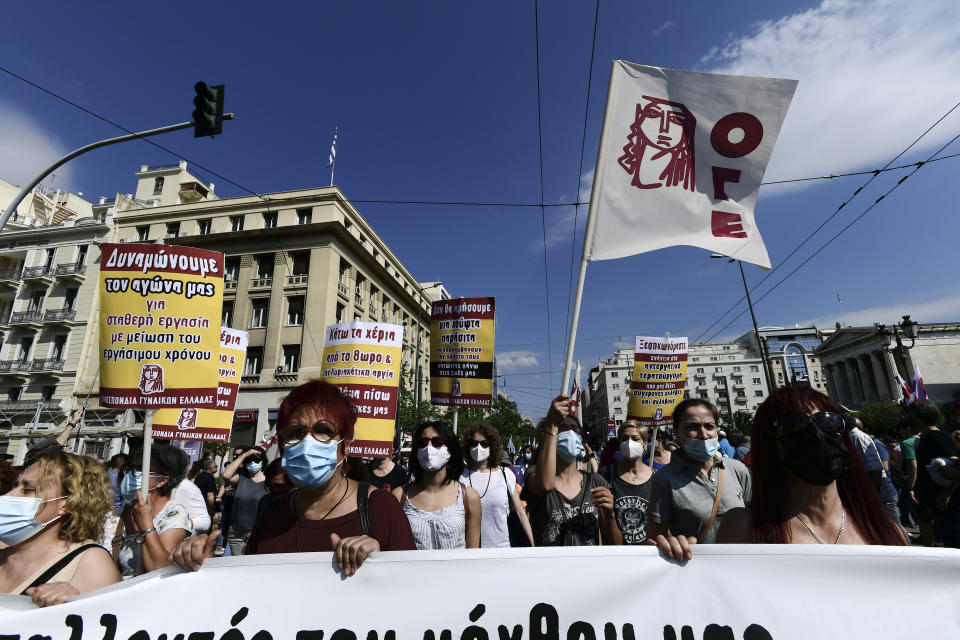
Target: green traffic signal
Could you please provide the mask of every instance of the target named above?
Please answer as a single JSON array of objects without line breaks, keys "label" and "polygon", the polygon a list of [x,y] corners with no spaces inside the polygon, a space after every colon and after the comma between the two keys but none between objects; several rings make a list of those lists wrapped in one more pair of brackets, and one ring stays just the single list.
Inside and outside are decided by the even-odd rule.
[{"label": "green traffic signal", "polygon": [[195,127],[194,137],[212,136],[222,133],[222,127],[224,104],[224,85],[208,86],[202,81],[196,83],[195,88],[196,96],[193,101],[196,108],[192,114]]}]

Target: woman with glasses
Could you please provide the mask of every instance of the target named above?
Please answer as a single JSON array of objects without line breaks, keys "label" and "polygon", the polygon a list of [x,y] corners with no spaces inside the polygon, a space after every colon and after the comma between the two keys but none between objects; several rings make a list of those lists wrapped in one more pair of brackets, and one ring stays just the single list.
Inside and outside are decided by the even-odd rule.
[{"label": "woman with glasses", "polygon": [[515,474],[499,462],[503,459],[502,442],[498,432],[489,422],[467,427],[464,433],[463,447],[468,453],[467,468],[462,474],[463,481],[478,492],[482,508],[481,529],[481,548],[510,547],[510,532],[508,526],[508,518],[512,510],[516,514],[520,525],[532,547],[533,537],[528,518],[520,500],[520,491]]},{"label": "woman with glasses", "polygon": [[622,543],[622,537],[614,518],[614,501],[609,485],[599,474],[580,470],[577,464],[584,454],[582,430],[578,422],[570,416],[570,398],[564,394],[553,399],[549,413],[539,426],[536,468],[530,475],[521,494],[529,509],[535,544],[539,546],[571,546]]},{"label": "woman with glasses", "polygon": [[251,534],[261,499],[267,494],[266,477],[264,470],[265,451],[261,446],[248,447],[225,468],[222,476],[225,482],[229,483],[235,487],[231,511],[231,526],[226,542],[229,546],[231,555],[242,555]]},{"label": "woman with glasses", "polygon": [[[321,380],[312,380],[292,390],[279,407],[277,418],[277,436],[282,452],[282,467],[294,488],[292,492],[271,494],[263,498],[245,550],[246,555],[283,553],[334,551],[339,570],[346,576],[354,574],[368,556],[379,551],[415,549],[409,526],[395,498],[389,492],[349,479],[344,472],[346,454],[353,440],[356,412],[349,400],[335,386]],[[217,536],[211,535],[184,542],[171,552],[171,561],[178,566],[194,571],[199,569],[204,559],[212,556]]]},{"label": "woman with glasses", "polygon": [[743,463],[723,456],[720,452],[717,426],[719,412],[711,402],[697,398],[690,398],[679,403],[672,413],[674,436],[682,448],[672,454],[670,464],[657,471],[653,476],[647,526],[648,543],[656,544],[667,557],[680,561],[688,560],[691,556],[691,546],[696,543],[714,543],[721,523],[731,509],[744,507],[751,500],[751,480],[749,471]]},{"label": "woman with glasses", "polygon": [[647,509],[653,472],[642,460],[643,453],[647,450],[648,435],[645,429],[635,420],[625,420],[617,430],[620,456],[602,469],[603,478],[610,484],[614,500],[614,511],[617,523],[623,538],[623,544],[643,544],[646,540],[646,531]]},{"label": "woman with glasses", "polygon": [[412,481],[401,494],[400,501],[413,533],[417,550],[478,548],[481,541],[481,502],[477,491],[461,482],[460,478],[465,466],[458,440],[450,427],[444,422],[424,422],[418,426],[413,436],[410,469]]},{"label": "woman with glasses", "polygon": [[807,387],[791,386],[775,390],[755,413],[751,437],[752,467],[754,486],[751,508],[731,511],[721,526],[718,541],[731,543],[862,544],[903,545],[907,543],[898,527],[894,524],[870,481],[860,457],[851,442],[849,432],[854,425],[853,419],[826,396]]}]

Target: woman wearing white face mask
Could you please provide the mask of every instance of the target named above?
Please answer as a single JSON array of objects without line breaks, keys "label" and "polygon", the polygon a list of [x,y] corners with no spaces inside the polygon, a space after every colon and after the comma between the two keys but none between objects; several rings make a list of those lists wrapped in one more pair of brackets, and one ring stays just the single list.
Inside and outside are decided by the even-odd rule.
[{"label": "woman wearing white face mask", "polygon": [[413,480],[400,497],[404,512],[410,524],[418,550],[479,548],[481,540],[481,504],[478,492],[458,480],[465,467],[459,443],[451,428],[443,422],[426,422],[420,424],[414,433],[411,460],[411,473]]},{"label": "woman wearing white face mask", "polygon": [[226,542],[229,543],[231,555],[243,555],[244,549],[249,538],[255,522],[260,501],[267,493],[263,469],[265,457],[265,453],[262,447],[249,447],[223,470],[223,479],[236,487],[231,508],[231,526]]},{"label": "woman wearing white face mask", "polygon": [[25,469],[10,492],[0,498],[0,539],[7,547],[0,552],[0,592],[30,596],[39,606],[59,604],[78,594],[120,581],[120,575],[109,553],[94,542],[101,537],[108,512],[112,513],[113,491],[103,466],[91,459],[63,452],[46,453]]},{"label": "woman wearing white face mask", "polygon": [[[277,419],[277,436],[283,450],[282,467],[295,489],[289,493],[264,496],[244,553],[248,555],[259,554],[333,551],[340,571],[345,575],[352,575],[372,552],[398,550],[414,550],[415,546],[409,526],[396,499],[387,491],[347,478],[344,472],[347,451],[353,440],[356,412],[350,401],[335,386],[320,380],[312,380],[292,390],[279,407]],[[175,565],[194,571],[199,569],[204,559],[212,556],[217,536],[212,534],[186,541],[172,551],[171,560]]]},{"label": "woman wearing white face mask", "polygon": [[515,474],[500,464],[503,456],[502,441],[496,429],[487,422],[465,428],[462,447],[468,452],[467,468],[462,475],[463,480],[479,493],[482,510],[481,527],[481,546],[485,548],[510,547],[510,532],[508,528],[508,518],[511,510],[515,513],[530,545],[533,546],[533,536],[525,510],[520,500],[520,491]]},{"label": "woman wearing white face mask", "polygon": [[714,543],[724,514],[731,509],[744,507],[751,500],[751,479],[749,471],[741,462],[720,454],[717,429],[718,413],[716,407],[706,400],[691,398],[678,403],[673,414],[674,434],[681,448],[673,454],[669,465],[661,469],[653,476],[647,530],[648,543],[657,545],[666,556],[680,561],[689,560],[691,556],[690,545],[698,543]]},{"label": "woman wearing white face mask", "polygon": [[611,485],[614,501],[614,511],[617,523],[623,537],[623,544],[643,544],[646,540],[647,508],[650,496],[652,470],[643,463],[642,457],[647,447],[647,436],[645,430],[635,420],[626,420],[618,429],[617,436],[620,443],[620,459],[604,468],[602,472],[604,477]]}]

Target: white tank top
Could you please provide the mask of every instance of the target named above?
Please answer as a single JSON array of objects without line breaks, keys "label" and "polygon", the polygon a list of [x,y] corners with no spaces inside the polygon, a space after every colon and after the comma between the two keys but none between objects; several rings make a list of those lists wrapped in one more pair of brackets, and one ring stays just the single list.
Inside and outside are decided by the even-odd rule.
[{"label": "white tank top", "polygon": [[412,504],[409,499],[405,499],[403,509],[411,528],[418,550],[455,549],[465,549],[465,531],[466,521],[462,485],[458,484],[458,491],[457,498],[454,504],[436,511],[424,511]]}]

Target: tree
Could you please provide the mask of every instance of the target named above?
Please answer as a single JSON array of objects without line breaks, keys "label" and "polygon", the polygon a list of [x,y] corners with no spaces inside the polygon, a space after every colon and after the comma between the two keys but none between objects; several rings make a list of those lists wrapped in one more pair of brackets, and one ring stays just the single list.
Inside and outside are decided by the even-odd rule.
[{"label": "tree", "polygon": [[[497,396],[493,399],[491,408],[487,410],[475,408],[460,408],[458,415],[458,430],[461,434],[464,428],[484,422],[491,424],[497,431],[503,441],[505,448],[511,436],[514,440],[514,445],[519,448],[522,444],[533,437],[534,433],[532,429],[523,422],[516,403],[501,396]],[[452,422],[452,408],[447,408],[444,415],[444,420]]]},{"label": "tree", "polygon": [[751,435],[753,419],[753,414],[747,411],[735,411],[732,422],[732,427],[747,436]]},{"label": "tree", "polygon": [[873,428],[874,435],[879,436],[896,436],[897,428],[904,415],[902,404],[890,404],[876,403],[863,405],[860,410],[856,412],[856,416]]},{"label": "tree", "polygon": [[420,422],[439,419],[441,410],[423,399],[418,405],[416,401],[415,381],[413,373],[405,364],[401,369],[397,409],[395,443],[400,441],[399,434],[403,432],[412,433]]}]

